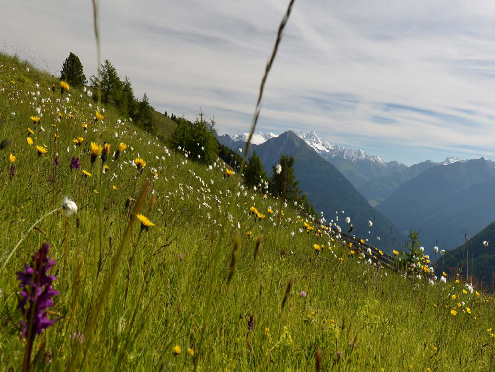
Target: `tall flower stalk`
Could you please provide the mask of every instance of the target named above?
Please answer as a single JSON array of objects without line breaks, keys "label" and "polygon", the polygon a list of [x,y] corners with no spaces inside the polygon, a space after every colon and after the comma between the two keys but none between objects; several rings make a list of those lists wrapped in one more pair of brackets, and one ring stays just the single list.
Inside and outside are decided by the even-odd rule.
[{"label": "tall flower stalk", "polygon": [[27,340],[25,350],[23,366],[23,371],[28,371],[30,367],[32,350],[36,335],[41,334],[43,330],[54,324],[58,319],[49,320],[48,315],[48,308],[54,307],[52,298],[60,293],[52,288],[52,284],[57,278],[46,273],[55,265],[55,261],[47,256],[50,248],[49,243],[44,243],[41,247],[32,257],[32,262],[30,266],[25,263],[24,271],[17,272],[17,277],[20,282],[21,291],[20,291],[18,307],[23,313],[23,319],[20,323],[23,328],[22,335]]}]

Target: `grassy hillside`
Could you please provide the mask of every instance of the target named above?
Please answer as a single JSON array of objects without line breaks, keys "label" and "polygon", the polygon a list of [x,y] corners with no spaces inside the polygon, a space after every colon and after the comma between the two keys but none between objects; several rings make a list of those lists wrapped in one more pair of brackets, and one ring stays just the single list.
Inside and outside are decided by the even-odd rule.
[{"label": "grassy hillside", "polygon": [[[457,270],[464,278],[467,275],[475,277],[480,284],[486,286],[494,287],[495,259],[495,255],[493,252],[493,246],[495,243],[495,222],[493,222],[465,243],[450,251],[445,255],[440,257],[437,262],[440,270]],[[488,242],[487,247],[483,242]],[[469,258],[469,264],[466,262]]]},{"label": "grassy hillside", "polygon": [[[447,277],[447,285],[435,280],[431,286],[425,275],[411,279],[365,262],[359,251],[299,215],[298,211],[282,205],[269,195],[256,194],[239,186],[237,175],[226,176],[225,165],[218,161],[210,167],[191,161],[184,152],[175,153],[116,114],[111,107],[99,111],[105,117],[95,122],[95,106],[85,93],[72,88],[61,96],[58,81],[11,57],[0,55],[0,183],[0,327],[0,371],[21,371],[28,342],[21,334],[23,314],[17,307],[20,288],[16,273],[26,269],[35,253],[46,241],[55,264],[48,273],[55,276],[53,306],[47,309],[47,318],[59,320],[34,338],[31,358],[33,371],[192,371],[196,362],[198,371],[296,371],[317,370],[330,371],[486,371],[495,369],[494,353],[494,300]],[[111,145],[104,165],[99,154],[91,163],[91,142],[101,146],[105,141]],[[78,207],[77,213],[67,216],[61,211],[64,196],[70,197]],[[116,160],[115,151],[121,142],[128,146]],[[26,275],[25,281],[37,283],[40,275]],[[135,159],[142,158],[147,164],[138,170]],[[70,167],[73,158],[79,158],[80,169]],[[150,220],[137,221],[138,212]],[[252,213],[252,206],[258,209],[259,217]],[[38,124],[29,119],[39,115]]]},{"label": "grassy hillside", "polygon": [[176,127],[176,123],[167,116],[161,113],[154,110],[153,113],[153,119],[154,127],[156,131],[156,136],[163,142],[168,142],[170,139]]}]

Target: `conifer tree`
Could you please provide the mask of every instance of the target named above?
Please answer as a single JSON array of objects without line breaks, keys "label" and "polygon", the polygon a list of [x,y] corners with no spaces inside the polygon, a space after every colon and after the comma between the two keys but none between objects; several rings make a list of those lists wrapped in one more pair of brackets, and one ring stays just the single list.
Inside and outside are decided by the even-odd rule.
[{"label": "conifer tree", "polygon": [[257,186],[261,183],[264,183],[268,178],[265,171],[261,161],[259,157],[257,156],[256,151],[254,151],[247,164],[244,170],[244,178],[245,184],[249,187]]},{"label": "conifer tree", "polygon": [[83,86],[86,82],[86,78],[83,72],[83,67],[81,62],[78,56],[71,52],[64,62],[62,67],[60,79],[67,82],[71,86]]}]

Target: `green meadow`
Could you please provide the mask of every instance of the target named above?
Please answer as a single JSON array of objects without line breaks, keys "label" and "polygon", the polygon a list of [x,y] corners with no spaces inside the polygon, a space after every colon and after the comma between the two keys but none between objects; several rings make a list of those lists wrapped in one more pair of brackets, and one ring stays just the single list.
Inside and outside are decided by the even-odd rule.
[{"label": "green meadow", "polygon": [[[209,165],[190,158],[186,149],[177,149],[141,130],[110,105],[101,108],[86,91],[71,87],[62,93],[59,80],[12,56],[0,55],[0,169],[0,371],[21,371],[26,364],[27,339],[22,335],[24,312],[18,309],[20,286],[16,274],[32,263],[32,256],[45,242],[50,244],[49,254],[56,263],[48,273],[55,276],[53,306],[46,309],[47,317],[58,321],[34,337],[29,363],[31,371],[373,371],[495,371],[494,351],[495,327],[493,297],[445,272],[398,272],[375,264],[361,247],[350,244],[292,204],[243,186],[241,174],[229,174],[227,165],[220,159]],[[77,204],[77,212],[70,215],[62,207],[65,197]],[[418,262],[433,267],[423,256]],[[338,212],[342,224],[347,215]]]}]

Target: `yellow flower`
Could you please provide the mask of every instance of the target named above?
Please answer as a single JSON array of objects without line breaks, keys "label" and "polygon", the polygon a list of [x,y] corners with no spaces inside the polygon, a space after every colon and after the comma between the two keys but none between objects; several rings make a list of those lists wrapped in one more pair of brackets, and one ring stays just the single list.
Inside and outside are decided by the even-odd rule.
[{"label": "yellow flower", "polygon": [[264,219],[265,217],[265,215],[261,213],[258,213],[257,216],[259,219]]},{"label": "yellow flower", "polygon": [[462,294],[467,294],[468,293],[464,288],[462,292],[464,293]]},{"label": "yellow flower", "polygon": [[360,243],[362,244],[366,244],[365,243],[364,239],[360,239]]},{"label": "yellow flower", "polygon": [[109,166],[105,164],[104,166],[105,170],[109,170],[111,168]]},{"label": "yellow flower", "polygon": [[383,255],[383,253],[380,249],[379,251],[379,254],[382,255]]},{"label": "yellow flower", "polygon": [[85,123],[81,124],[81,125],[84,131],[85,130],[86,131],[88,127],[88,124],[86,123]]},{"label": "yellow flower", "polygon": [[84,140],[83,137],[78,137],[74,139],[73,138],[73,142],[77,145],[81,145]]},{"label": "yellow flower", "polygon": [[39,123],[40,119],[40,117],[36,116],[31,116],[30,118],[33,122],[34,123]]},{"label": "yellow flower", "polygon": [[444,272],[442,272],[442,275],[445,277],[447,277],[447,274]]},{"label": "yellow flower", "polygon": [[138,170],[145,167],[146,166],[146,162],[141,158],[136,158],[134,161],[135,165],[137,166]]},{"label": "yellow flower", "polygon": [[123,151],[127,148],[127,145],[121,142],[118,147],[118,151],[122,152]]},{"label": "yellow flower", "polygon": [[36,150],[38,151],[38,155],[42,155],[47,153],[47,149],[38,145],[36,145]]},{"label": "yellow flower", "polygon": [[399,253],[397,250],[393,250],[393,254],[396,256],[400,254]]},{"label": "yellow flower", "polygon": [[188,348],[187,351],[190,356],[194,356],[194,350],[192,348]]},{"label": "yellow flower", "polygon": [[268,208],[268,213],[272,214],[273,212],[274,211],[270,208]]},{"label": "yellow flower", "polygon": [[455,281],[456,284],[459,284],[460,282],[457,278]]},{"label": "yellow flower", "polygon": [[96,120],[100,120],[104,119],[104,116],[100,114],[98,110],[95,110],[95,114]]},{"label": "yellow flower", "polygon": [[[141,223],[146,227],[155,226],[155,224],[151,222],[148,218],[141,214],[137,214],[136,216]],[[179,350],[179,355],[180,353],[180,348]]]},{"label": "yellow flower", "polygon": [[248,231],[247,233],[248,237],[250,237],[254,234],[253,233],[252,231]]},{"label": "yellow flower", "polygon": [[62,116],[63,116],[61,112],[57,112],[59,113],[57,114],[60,119]]},{"label": "yellow flower", "polygon": [[452,298],[454,301],[457,297],[454,293],[451,298]]},{"label": "yellow flower", "polygon": [[82,169],[82,173],[87,177],[91,177],[91,173],[87,172],[89,171],[83,170]]},{"label": "yellow flower", "polygon": [[64,90],[65,90],[69,91],[70,87],[68,83],[64,81],[61,81],[60,83],[60,87]]},{"label": "yellow flower", "polygon": [[235,173],[231,170],[229,169],[228,169],[226,169],[226,173],[229,177]]},{"label": "yellow flower", "polygon": [[321,246],[317,244],[314,244],[313,246],[316,251],[321,251]]},{"label": "yellow flower", "polygon": [[98,156],[100,155],[102,150],[102,146],[98,145],[97,143],[91,142],[90,147],[91,145],[91,154]]},{"label": "yellow flower", "polygon": [[28,137],[30,135],[34,135],[34,131],[28,127]]},{"label": "yellow flower", "polygon": [[452,309],[451,312],[452,315],[455,316],[457,315],[457,311],[454,309]]},{"label": "yellow flower", "polygon": [[70,114],[67,115],[69,119],[75,118],[74,117],[74,115],[70,113]]},{"label": "yellow flower", "polygon": [[173,355],[176,355],[177,356],[181,354],[181,349],[179,345],[177,345],[173,347],[172,351]]},{"label": "yellow flower", "polygon": [[267,195],[265,195],[267,194],[263,195],[263,199],[267,199]]},{"label": "yellow flower", "polygon": [[468,307],[466,307],[466,312],[469,314],[471,314],[471,309]]},{"label": "yellow flower", "polygon": [[117,187],[117,186],[114,185],[111,187],[115,190],[119,189]]},{"label": "yellow flower", "polygon": [[492,330],[492,328],[491,327],[487,329],[487,332],[491,332]]},{"label": "yellow flower", "polygon": [[477,291],[475,291],[475,295],[478,296],[480,296],[480,293]]},{"label": "yellow flower", "polygon": [[90,145],[91,147],[91,163],[94,163],[96,159],[101,153],[103,148],[99,145],[93,142],[92,141]]}]

